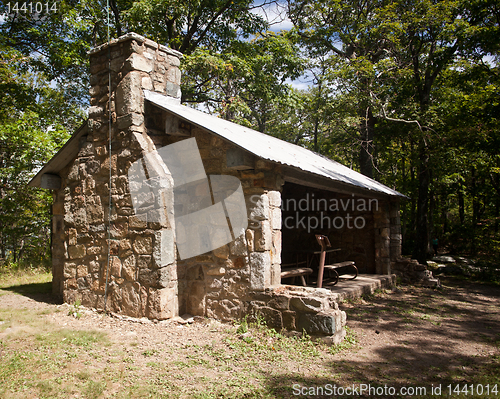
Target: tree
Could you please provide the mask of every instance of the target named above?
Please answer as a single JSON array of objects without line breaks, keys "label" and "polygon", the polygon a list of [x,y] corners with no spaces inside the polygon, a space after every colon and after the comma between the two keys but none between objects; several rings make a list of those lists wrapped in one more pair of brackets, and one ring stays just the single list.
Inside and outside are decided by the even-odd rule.
[{"label": "tree", "polygon": [[36,190],[26,185],[43,162],[45,163],[66,135],[60,128],[52,130],[41,124],[33,124],[39,118],[31,112],[25,112],[17,119],[3,120],[0,126],[0,249],[1,257],[15,263],[23,262],[39,265],[46,261],[50,252],[50,210],[51,194],[43,190]]},{"label": "tree", "polygon": [[[45,73],[48,79],[59,84],[59,88],[66,96],[67,101],[86,106],[88,102],[88,60],[87,51],[91,48],[107,41],[109,29],[111,39],[133,31],[179,51],[188,56],[198,49],[203,49],[213,55],[218,55],[234,43],[266,30],[269,24],[254,10],[265,7],[273,1],[265,1],[256,6],[249,0],[227,0],[187,2],[176,0],[144,0],[131,2],[127,0],[111,0],[109,27],[107,22],[106,3],[100,0],[88,0],[77,2],[70,0],[57,1],[57,10],[39,15],[32,13],[12,12],[0,25],[0,32],[8,46],[18,51],[29,59],[31,69]],[[2,5],[0,9],[6,13],[8,6]]]},{"label": "tree", "polygon": [[[253,124],[277,97],[280,88],[278,82],[268,96],[261,99],[251,97],[251,93],[265,93],[264,79],[280,81],[263,68],[274,66],[283,70],[283,76],[288,73],[286,64],[291,58],[279,60],[278,37],[269,36],[270,41],[256,40],[253,44],[240,41],[268,28],[267,22],[252,10],[266,6],[266,1],[255,7],[250,0],[181,2],[176,0],[110,1],[112,17],[108,27],[105,2],[98,0],[87,0],[80,2],[62,0],[53,8],[40,14],[13,9],[0,23],[0,86],[5,94],[0,100],[4,106],[0,111],[0,164],[2,168],[0,200],[0,231],[3,256],[10,250],[15,261],[26,252],[28,237],[40,237],[40,247],[46,248],[48,233],[47,211],[50,201],[47,195],[26,187],[27,182],[40,166],[52,156],[67,131],[73,131],[83,120],[81,109],[88,104],[89,73],[87,51],[92,47],[133,30],[150,38],[185,53],[191,66],[207,57],[190,57],[196,50],[237,66],[247,64],[251,74],[242,77],[237,67],[229,78],[252,87],[246,100]],[[188,90],[192,99],[203,99],[201,94]],[[213,74],[210,78],[214,89],[219,76]],[[207,76],[202,74],[198,76],[191,75],[191,82]],[[9,5],[1,4],[0,9],[5,12]],[[260,120],[261,127],[265,129],[266,120]],[[202,65],[192,69],[203,71]],[[229,47],[233,53],[224,50]],[[283,50],[283,57],[289,57]]]},{"label": "tree", "polygon": [[360,171],[372,176],[371,170],[376,165],[374,143],[383,141],[390,146],[392,141],[378,138],[384,131],[394,131],[389,125],[394,124],[407,133],[410,142],[416,153],[409,157],[418,161],[415,173],[418,184],[415,218],[415,245],[413,254],[421,262],[426,262],[430,226],[428,218],[429,196],[433,163],[431,159],[433,145],[439,145],[436,139],[443,132],[443,121],[438,111],[440,107],[436,100],[437,83],[444,73],[452,67],[459,58],[471,58],[476,61],[499,46],[492,36],[498,33],[498,11],[494,1],[485,0],[473,2],[443,0],[439,1],[422,0],[389,2],[385,1],[350,1],[344,2],[330,1],[318,3],[307,1],[290,1],[290,15],[305,43],[314,51],[330,51],[333,67],[330,89],[334,96],[343,95],[342,88],[347,85],[349,94],[356,102],[357,116],[361,122],[359,129],[362,146],[359,162]]},{"label": "tree", "polygon": [[500,109],[498,94],[500,86],[498,67],[482,62],[478,63],[462,59],[454,68],[447,71],[439,83],[441,102],[447,112],[444,116],[447,133],[445,137],[447,146],[442,148],[442,161],[438,176],[439,185],[436,191],[442,191],[443,195],[434,200],[435,205],[431,209],[435,222],[435,229],[451,243],[452,250],[475,254],[488,254],[490,260],[497,255],[500,245],[499,225],[500,207],[500,167],[500,141],[498,133],[500,126],[498,116]]},{"label": "tree", "polygon": [[187,102],[204,102],[206,107],[226,119],[235,121],[244,125],[253,127],[262,132],[269,132],[268,125],[273,120],[278,103],[285,101],[289,98],[290,86],[286,83],[287,79],[292,79],[298,77],[303,68],[304,63],[297,47],[289,39],[286,33],[266,32],[258,35],[252,41],[235,42],[219,55],[212,55],[208,50],[200,49],[186,59],[184,79],[185,79],[183,97]]},{"label": "tree", "polygon": [[205,0],[188,2],[176,0],[142,0],[131,3],[127,1],[117,1],[113,10],[116,20],[123,21],[118,25],[124,29],[142,34],[181,52],[187,55],[191,54],[198,48],[203,47],[212,50],[220,51],[231,44],[241,36],[247,37],[267,28],[267,22],[252,10],[265,7],[269,3],[267,0],[255,6],[251,0]]},{"label": "tree", "polygon": [[47,260],[50,253],[50,194],[27,186],[29,181],[40,167],[45,163],[64,142],[68,135],[62,125],[72,126],[82,120],[82,113],[67,101],[63,91],[59,90],[57,84],[52,84],[45,74],[33,68],[33,58],[8,45],[11,39],[0,35],[0,88],[2,92],[0,112],[0,256],[16,263],[40,264]]},{"label": "tree", "polygon": [[386,56],[392,42],[385,36],[384,24],[380,15],[384,7],[390,2],[386,1],[372,0],[360,2],[356,0],[341,2],[333,0],[324,2],[293,0],[289,2],[289,15],[304,43],[308,46],[311,57],[315,57],[319,54],[329,53],[331,58],[331,64],[335,69],[330,72],[331,85],[336,86],[349,82],[349,91],[357,93],[354,97],[356,102],[359,121],[359,140],[360,144],[359,165],[361,173],[373,178],[374,160],[374,135],[376,119],[374,115],[372,95],[379,77],[376,72],[376,67]]},{"label": "tree", "polygon": [[[476,34],[478,30],[484,33],[483,29],[488,25],[489,13],[477,12],[477,5],[467,2],[441,1],[435,2],[418,0],[399,2],[395,5],[393,14],[387,13],[388,18],[398,23],[401,27],[393,53],[398,65],[408,71],[407,78],[399,81],[408,93],[404,98],[416,105],[412,109],[399,109],[399,119],[414,123],[418,128],[420,135],[418,142],[418,193],[416,223],[416,241],[413,256],[421,262],[425,262],[429,248],[429,234],[430,226],[428,218],[429,202],[429,191],[432,173],[431,148],[434,144],[438,131],[442,131],[441,119],[436,110],[440,107],[434,94],[438,80],[455,62],[460,57],[475,57],[481,47],[487,48],[490,44],[481,42],[482,35]],[[488,6],[488,1],[482,3]],[[479,51],[483,56],[485,51]]]}]

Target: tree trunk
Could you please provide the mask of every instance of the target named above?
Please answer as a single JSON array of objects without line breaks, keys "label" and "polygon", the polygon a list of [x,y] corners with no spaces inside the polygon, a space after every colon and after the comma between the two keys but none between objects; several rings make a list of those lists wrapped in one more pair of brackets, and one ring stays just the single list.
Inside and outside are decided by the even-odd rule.
[{"label": "tree trunk", "polygon": [[459,183],[458,190],[459,216],[461,225],[463,225],[465,221],[465,209],[463,191],[461,185]]},{"label": "tree trunk", "polygon": [[[434,213],[437,206],[436,205],[436,195],[435,190],[430,190],[429,193],[429,197],[428,220],[428,229],[427,227],[428,235],[427,234],[429,243],[431,239],[436,235],[435,228]],[[429,181],[433,180],[432,179],[432,171],[429,171]],[[430,250],[430,246],[428,246],[429,251]]]},{"label": "tree trunk", "polygon": [[316,114],[314,125],[314,130],[313,134],[314,134],[313,140],[313,144],[314,152],[319,152],[318,138],[319,120],[318,116]]},{"label": "tree trunk", "polygon": [[4,259],[6,258],[6,245],[5,240],[3,236],[4,235],[0,235],[0,244],[1,258]]},{"label": "tree trunk", "polygon": [[442,193],[442,197],[441,217],[443,225],[442,229],[442,233],[445,234],[448,232],[448,226],[447,209],[449,209],[449,201],[448,201],[446,193]]},{"label": "tree trunk", "polygon": [[370,107],[368,107],[365,112],[365,114],[361,116],[363,121],[360,126],[361,144],[361,148],[359,157],[360,169],[361,173],[366,176],[373,178],[373,164],[374,146],[373,141],[374,137],[375,121],[372,111]]},{"label": "tree trunk", "polygon": [[495,201],[495,217],[494,232],[497,233],[498,233],[499,229],[499,225],[500,207],[500,199],[498,196]]},{"label": "tree trunk", "polygon": [[418,180],[418,197],[417,204],[416,227],[416,239],[413,257],[418,260],[421,264],[426,264],[429,244],[428,227],[428,216],[429,194],[430,177],[429,168],[429,155],[427,145],[423,136],[419,144],[419,155]]},{"label": "tree trunk", "polygon": [[15,238],[12,245],[12,252],[11,250],[12,255],[12,259],[13,263],[16,263],[18,259],[17,258],[17,244],[15,240]]},{"label": "tree trunk", "polygon": [[[408,221],[407,232],[407,237],[412,243],[411,248],[415,249],[416,223],[416,202],[415,195],[411,195]],[[409,174],[410,178],[409,187],[409,192],[414,193],[414,189],[416,185],[416,178],[415,167],[413,160],[413,155],[415,150],[413,141],[411,139],[408,160],[409,158]]]},{"label": "tree trunk", "polygon": [[471,240],[471,252],[474,256],[476,253],[476,235],[477,225],[479,221],[479,205],[476,181],[476,172],[475,167],[472,167],[471,172],[471,183],[472,205],[472,222],[471,231],[472,235]]},{"label": "tree trunk", "polygon": [[316,101],[315,108],[314,118],[315,118],[314,122],[313,141],[313,147],[315,152],[319,153],[319,145],[318,141],[319,129],[320,118],[319,113],[320,105],[322,98],[321,99],[322,94],[323,82],[323,78],[321,74],[321,78],[318,81],[318,91],[317,98],[314,100]]},{"label": "tree trunk", "polygon": [[[407,218],[408,220],[407,213],[404,207],[402,207],[402,211],[400,216],[401,218],[401,224],[402,242],[405,242],[407,235]],[[406,165],[406,157],[402,156],[404,157],[401,157],[401,165],[402,183],[402,187],[405,188],[408,186],[407,178]],[[404,140],[403,141],[402,139],[401,144],[402,153],[405,154],[406,150],[406,148]]]}]

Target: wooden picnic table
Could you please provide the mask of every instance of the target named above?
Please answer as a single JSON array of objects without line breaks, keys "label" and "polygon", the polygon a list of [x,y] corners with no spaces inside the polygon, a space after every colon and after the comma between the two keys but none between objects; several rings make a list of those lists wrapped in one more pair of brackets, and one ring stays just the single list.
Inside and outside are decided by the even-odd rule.
[{"label": "wooden picnic table", "polygon": [[[291,278],[300,277],[303,286],[307,286],[306,277],[314,272],[313,267],[314,258],[317,256],[321,256],[322,251],[313,250],[309,250],[295,250],[294,253],[296,256],[296,262],[284,264],[281,265],[281,278]],[[325,253],[331,253],[336,252],[341,250],[339,247],[334,249],[328,249]],[[306,255],[306,260],[299,260],[300,253]]]},{"label": "wooden picnic table", "polygon": [[[327,236],[316,234],[316,238],[321,247],[320,251],[312,250],[297,250],[293,252],[296,254],[296,262],[294,263],[282,264],[281,277],[282,279],[300,277],[302,282],[303,286],[307,285],[305,277],[313,273],[313,263],[315,256],[319,255],[318,276],[316,286],[321,289],[323,285],[324,270],[332,271],[335,275],[335,281],[330,285],[334,285],[338,283],[340,274],[338,270],[345,268],[352,268],[354,271],[354,276],[352,280],[356,278],[358,274],[358,271],[354,261],[346,261],[342,262],[325,264],[327,254],[340,251],[340,248],[332,248],[329,240]],[[306,261],[299,261],[299,254],[306,254]]]},{"label": "wooden picnic table", "polygon": [[339,278],[339,274],[338,270],[342,268],[353,267],[355,274],[351,280],[354,280],[358,276],[358,271],[354,261],[347,261],[325,265],[326,253],[333,250],[327,250],[327,248],[331,246],[330,242],[327,236],[323,235],[316,234],[316,238],[321,247],[320,256],[319,268],[318,272],[317,287],[322,289],[324,269],[333,271],[335,273],[336,279],[332,285],[338,284]]}]

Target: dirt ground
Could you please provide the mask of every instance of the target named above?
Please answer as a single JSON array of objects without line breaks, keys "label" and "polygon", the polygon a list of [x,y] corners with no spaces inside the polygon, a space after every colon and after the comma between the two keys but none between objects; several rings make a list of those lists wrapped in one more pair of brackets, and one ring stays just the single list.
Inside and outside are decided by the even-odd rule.
[{"label": "dirt ground", "polygon": [[[347,312],[348,340],[337,348],[286,338],[279,334],[250,329],[245,337],[241,327],[200,318],[157,322],[106,315],[87,309],[52,303],[49,294],[19,294],[14,287],[0,290],[0,363],[10,361],[20,353],[35,352],[34,359],[46,348],[40,342],[50,346],[50,337],[55,336],[59,341],[51,347],[53,352],[63,351],[57,361],[48,356],[46,362],[56,364],[43,374],[47,380],[47,387],[23,382],[27,388],[20,390],[19,383],[28,379],[13,368],[0,368],[0,382],[6,383],[0,397],[242,397],[296,397],[304,394],[319,397],[332,397],[331,391],[318,391],[315,387],[357,387],[363,384],[376,387],[408,387],[426,387],[426,398],[434,387],[442,386],[442,397],[456,397],[460,388],[463,397],[479,397],[463,391],[463,386],[478,385],[500,386],[500,287],[449,279],[442,280],[442,290],[408,286],[379,292],[374,295],[343,303],[340,307]],[[54,331],[88,331],[98,334],[99,340],[81,348],[71,335],[57,335]],[[383,396],[366,394],[361,397],[408,397],[400,394],[390,395],[385,392]],[[60,346],[73,338],[73,346]],[[500,397],[500,393],[491,393],[485,397]],[[16,319],[16,314],[29,315],[23,319]],[[70,376],[84,371],[83,378]],[[26,365],[26,374],[35,372]],[[30,322],[35,317],[39,323]]]}]

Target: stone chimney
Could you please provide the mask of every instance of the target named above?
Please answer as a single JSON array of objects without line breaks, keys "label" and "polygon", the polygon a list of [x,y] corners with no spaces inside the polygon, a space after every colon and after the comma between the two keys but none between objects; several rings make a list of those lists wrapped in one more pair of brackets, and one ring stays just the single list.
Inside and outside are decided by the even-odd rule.
[{"label": "stone chimney", "polygon": [[89,119],[107,123],[109,83],[109,76],[111,80],[111,111],[113,122],[118,122],[120,126],[125,126],[130,119],[134,126],[141,126],[141,117],[144,113],[144,103],[142,89],[153,91],[170,96],[180,101],[181,94],[180,87],[181,74],[179,69],[181,53],[159,44],[134,33],[130,33],[112,41],[109,45],[104,44],[90,51],[90,65],[91,79]]},{"label": "stone chimney", "polygon": [[[91,93],[88,126],[75,133],[70,141],[79,153],[61,172],[61,189],[55,192],[54,204],[53,253],[53,292],[62,296],[65,302],[74,303],[78,300],[85,306],[103,309],[107,292],[107,309],[136,317],[164,319],[176,316],[178,312],[177,274],[175,260],[176,254],[172,229],[166,219],[155,218],[150,222],[134,215],[127,174],[131,164],[156,147],[146,129],[144,89],[167,95],[180,102],[180,53],[133,33],[130,33],[90,51]],[[111,154],[109,154],[109,140],[111,136]],[[109,188],[111,180],[111,204]],[[108,239],[108,225],[110,229],[110,239]]]}]

